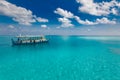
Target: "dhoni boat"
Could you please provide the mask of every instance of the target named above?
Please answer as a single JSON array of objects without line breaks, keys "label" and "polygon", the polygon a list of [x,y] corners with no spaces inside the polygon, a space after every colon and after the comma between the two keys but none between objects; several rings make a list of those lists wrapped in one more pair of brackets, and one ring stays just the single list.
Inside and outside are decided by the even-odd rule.
[{"label": "dhoni boat", "polygon": [[34,44],[43,43],[47,43],[48,41],[45,37],[45,36],[36,35],[34,36],[28,35],[30,36],[23,36],[19,35],[21,36],[17,36],[11,39],[12,41],[12,45],[19,45],[30,44]]}]

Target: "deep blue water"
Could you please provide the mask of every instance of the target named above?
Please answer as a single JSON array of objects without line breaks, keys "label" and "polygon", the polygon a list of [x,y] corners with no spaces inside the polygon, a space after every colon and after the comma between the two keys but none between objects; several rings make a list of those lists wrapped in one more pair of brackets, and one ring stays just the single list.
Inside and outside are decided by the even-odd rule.
[{"label": "deep blue water", "polygon": [[75,36],[47,36],[48,40],[49,38],[49,43],[45,44],[32,45],[12,46],[11,45],[11,36],[0,36],[0,80],[120,80],[120,37],[95,37]]}]

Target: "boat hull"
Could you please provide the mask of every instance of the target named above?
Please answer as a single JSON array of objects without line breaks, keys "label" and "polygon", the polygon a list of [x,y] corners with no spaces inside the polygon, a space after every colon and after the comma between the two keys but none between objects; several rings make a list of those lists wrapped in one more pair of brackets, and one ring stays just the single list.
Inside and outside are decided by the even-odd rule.
[{"label": "boat hull", "polygon": [[15,41],[12,41],[12,45],[31,45],[44,43],[48,43],[48,41],[42,41],[36,42],[32,42],[26,43],[28,42],[24,43],[19,42]]}]

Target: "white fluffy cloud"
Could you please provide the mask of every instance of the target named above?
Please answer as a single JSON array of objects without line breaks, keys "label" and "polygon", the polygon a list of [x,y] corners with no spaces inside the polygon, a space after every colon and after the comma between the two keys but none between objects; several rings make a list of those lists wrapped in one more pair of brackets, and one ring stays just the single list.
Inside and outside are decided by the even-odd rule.
[{"label": "white fluffy cloud", "polygon": [[42,26],[41,24],[41,28],[47,28],[47,25],[43,24]]},{"label": "white fluffy cloud", "polygon": [[61,27],[72,27],[75,26],[71,23],[72,21],[68,18],[74,18],[74,14],[69,11],[65,10],[61,8],[57,8],[54,12],[55,13],[61,16],[62,16],[62,18],[58,18],[58,21],[62,23]]},{"label": "white fluffy cloud", "polygon": [[35,19],[39,22],[48,22],[48,19],[38,17],[38,18]]},{"label": "white fluffy cloud", "polygon": [[72,21],[67,18],[63,17],[64,18],[58,18],[58,21],[62,23],[61,27],[73,27],[74,25],[70,22]]},{"label": "white fluffy cloud", "polygon": [[98,24],[116,24],[116,21],[107,19],[107,18],[104,17],[100,19],[97,19],[95,23]]},{"label": "white fluffy cloud", "polygon": [[32,11],[26,9],[22,7],[20,7],[8,2],[5,0],[0,0],[0,14],[3,15],[11,17],[12,19],[20,24],[25,25],[32,25],[30,24],[36,22],[36,20],[40,22],[48,22],[48,20],[46,19],[43,20],[43,18],[38,18],[34,16],[36,15],[33,15]]},{"label": "white fluffy cloud", "polygon": [[8,28],[12,28],[10,29],[16,28],[12,25],[9,25]]},{"label": "white fluffy cloud", "polygon": [[81,4],[81,6],[79,8],[80,11],[83,12],[93,15],[100,16],[106,16],[110,14],[112,14],[117,15],[118,13],[118,8],[115,7],[120,7],[120,3],[115,0],[111,0],[110,2],[104,2],[104,1],[99,3],[95,3],[94,0],[88,0],[90,1],[84,0],[76,0],[77,2]]},{"label": "white fluffy cloud", "polygon": [[58,8],[53,12],[67,18],[73,18],[74,15],[70,12],[66,10],[60,9],[62,8]]},{"label": "white fluffy cloud", "polygon": [[[84,20],[80,19],[81,18],[75,15],[69,11],[59,8],[56,8],[58,9],[54,11],[55,13],[61,15],[62,17],[63,18],[58,18],[58,21],[62,23],[62,25],[60,26],[65,27],[70,27],[75,26],[70,22],[73,22],[69,19],[74,19],[80,24],[86,25],[90,25],[103,24],[116,24],[116,21],[112,20],[107,19],[109,18],[104,17],[100,19],[96,19],[95,21],[89,21],[88,19]],[[67,15],[67,16],[66,17],[66,15]],[[69,16],[68,17],[68,15],[69,15]]]},{"label": "white fluffy cloud", "polygon": [[96,19],[93,23],[93,21],[90,21],[86,19],[87,20],[82,20],[77,16],[75,16],[76,21],[81,24],[87,25],[91,25],[102,24],[116,24],[116,21],[114,20],[109,20],[108,18],[104,17],[100,19]]},{"label": "white fluffy cloud", "polygon": [[89,25],[93,25],[97,24],[93,22],[86,19],[85,21],[80,19],[80,17],[76,16],[74,16],[75,20],[80,24]]}]

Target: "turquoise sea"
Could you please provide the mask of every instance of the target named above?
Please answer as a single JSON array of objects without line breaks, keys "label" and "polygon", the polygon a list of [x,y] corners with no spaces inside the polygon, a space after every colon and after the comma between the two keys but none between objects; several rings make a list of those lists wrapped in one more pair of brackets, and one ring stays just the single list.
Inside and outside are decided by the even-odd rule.
[{"label": "turquoise sea", "polygon": [[12,36],[0,36],[0,80],[120,80],[120,38],[119,36],[113,37],[109,37],[111,36],[106,37],[98,36],[100,37],[92,36],[47,36],[48,40],[49,38],[49,43],[33,45],[31,45],[11,46],[11,40]]}]

